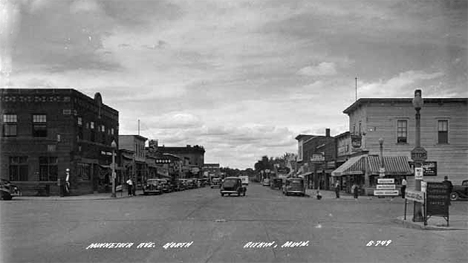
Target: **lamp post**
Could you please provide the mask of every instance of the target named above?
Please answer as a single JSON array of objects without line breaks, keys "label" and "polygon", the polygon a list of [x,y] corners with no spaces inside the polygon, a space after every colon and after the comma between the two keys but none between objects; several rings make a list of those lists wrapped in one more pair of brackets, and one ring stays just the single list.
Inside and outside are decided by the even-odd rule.
[{"label": "lamp post", "polygon": [[[415,170],[422,167],[422,163],[427,159],[427,151],[421,146],[420,137],[421,132],[420,129],[421,124],[420,123],[420,117],[421,119],[420,111],[423,105],[422,92],[421,90],[415,90],[414,95],[412,102],[414,109],[415,107],[416,113],[415,117],[416,121],[415,137],[416,141],[415,142],[416,146],[411,152],[411,157],[414,163]],[[422,222],[424,221],[422,213],[422,204],[418,202],[414,202],[413,222]],[[421,184],[422,178],[416,178],[416,172],[415,175],[415,191],[421,191]]]},{"label": "lamp post", "polygon": [[383,178],[384,176],[385,178],[385,170],[383,154],[383,146],[384,140],[383,138],[379,138],[380,152],[380,164],[381,164],[379,173],[379,177]]},{"label": "lamp post", "polygon": [[[115,150],[117,146],[115,141],[114,139],[111,143],[112,153],[112,167],[111,165],[112,173],[112,193],[111,197],[116,197],[116,188],[115,183],[116,178],[115,165]],[[123,189],[122,190],[123,192]]]}]

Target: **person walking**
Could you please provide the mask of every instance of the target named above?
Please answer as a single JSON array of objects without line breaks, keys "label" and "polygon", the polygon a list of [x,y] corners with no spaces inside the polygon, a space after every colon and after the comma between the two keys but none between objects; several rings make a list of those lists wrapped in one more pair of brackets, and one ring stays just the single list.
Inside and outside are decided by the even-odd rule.
[{"label": "person walking", "polygon": [[452,205],[451,204],[450,196],[453,189],[453,185],[449,179],[448,181],[448,176],[444,176],[444,180],[443,183],[448,186],[448,205]]},{"label": "person walking", "polygon": [[133,194],[132,190],[133,186],[133,183],[130,177],[126,182],[128,186],[128,196],[134,195]]},{"label": "person walking", "polygon": [[335,190],[336,198],[340,198],[340,185],[338,180],[335,184]]},{"label": "person walking", "polygon": [[405,192],[407,185],[406,177],[405,176],[402,180],[401,187],[401,195],[404,200],[405,198]]},{"label": "person walking", "polygon": [[352,191],[354,195],[354,199],[357,200],[358,198],[358,194],[359,188],[357,184],[355,183],[354,183],[351,188],[351,192]]}]

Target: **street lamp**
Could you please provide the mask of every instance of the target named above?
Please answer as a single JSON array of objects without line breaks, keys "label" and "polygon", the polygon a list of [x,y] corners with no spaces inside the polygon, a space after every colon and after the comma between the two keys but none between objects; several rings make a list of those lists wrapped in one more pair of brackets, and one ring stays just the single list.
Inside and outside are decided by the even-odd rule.
[{"label": "street lamp", "polygon": [[[115,165],[115,150],[117,146],[115,141],[114,139],[111,143],[112,153],[112,167],[111,165],[112,173],[112,193],[111,197],[116,197],[116,188],[115,183],[116,178]],[[123,189],[122,190],[123,192]]]},{"label": "street lamp", "polygon": [[383,178],[384,176],[385,178],[385,169],[384,165],[383,150],[383,146],[384,140],[383,138],[379,138],[380,152],[380,159],[381,167],[379,173],[379,177]]},{"label": "street lamp", "polygon": [[[416,121],[415,141],[416,147],[411,151],[411,156],[413,160],[415,168],[421,168],[423,163],[427,158],[427,151],[421,147],[420,136],[421,132],[419,127],[421,126],[420,121],[421,118],[420,111],[423,105],[422,92],[421,90],[415,90],[414,95],[412,102],[414,109],[415,107],[416,113],[415,117]],[[413,221],[416,222],[422,222],[424,221],[422,213],[422,204],[418,202],[414,202],[414,206]],[[421,182],[422,178],[416,178],[416,172],[415,175],[415,191],[421,191]]]}]

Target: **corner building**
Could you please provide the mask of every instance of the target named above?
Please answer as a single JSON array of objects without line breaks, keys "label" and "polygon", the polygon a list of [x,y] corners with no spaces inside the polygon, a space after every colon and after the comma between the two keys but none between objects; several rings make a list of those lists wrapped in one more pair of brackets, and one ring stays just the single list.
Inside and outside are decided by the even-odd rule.
[{"label": "corner building", "polygon": [[57,184],[58,178],[65,182],[66,174],[66,169],[70,169],[69,181],[71,188],[70,195],[76,195],[97,192],[110,191],[110,180],[109,165],[112,161],[112,150],[111,143],[114,139],[118,146],[119,115],[117,110],[103,104],[101,95],[97,93],[91,98],[74,89],[0,89],[1,132],[0,143],[0,170],[1,178],[9,180],[20,187],[24,195],[59,195],[59,190]]}]

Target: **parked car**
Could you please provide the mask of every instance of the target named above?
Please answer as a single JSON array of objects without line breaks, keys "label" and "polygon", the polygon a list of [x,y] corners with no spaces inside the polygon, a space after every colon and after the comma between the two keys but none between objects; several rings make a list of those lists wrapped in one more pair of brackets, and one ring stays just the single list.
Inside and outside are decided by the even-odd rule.
[{"label": "parked car", "polygon": [[468,180],[463,180],[461,185],[453,185],[453,187],[452,191],[450,195],[450,200],[454,201],[457,200],[464,199],[468,199]]},{"label": "parked car", "polygon": [[270,186],[270,179],[266,178],[264,180],[263,178],[262,185],[265,186]]},{"label": "parked car", "polygon": [[236,177],[228,177],[224,179],[224,180],[220,190],[221,196],[223,196],[226,194],[230,196],[232,194],[237,194],[239,197],[242,193],[242,195],[245,196],[247,188],[242,185],[242,181],[240,178]]},{"label": "parked car", "polygon": [[5,179],[1,179],[0,183],[1,199],[4,200],[10,200],[15,196],[20,196],[21,194],[20,190],[19,189],[16,185],[11,184],[10,181],[9,181]]},{"label": "parked car", "polygon": [[295,195],[305,196],[305,188],[304,179],[302,178],[289,178],[285,180],[285,184],[283,185],[283,189],[282,191],[284,195],[288,195],[287,196],[292,194]]},{"label": "parked car", "polygon": [[179,179],[175,181],[174,188],[175,191],[181,191],[185,190],[185,186],[183,182],[183,179]]},{"label": "parked car", "polygon": [[163,193],[163,189],[160,179],[148,179],[144,187],[143,186],[143,191],[144,195],[148,195],[150,193],[161,194]]},{"label": "parked car", "polygon": [[159,179],[162,185],[162,189],[164,193],[169,193],[173,191],[173,187],[169,180],[165,179]]}]

